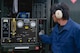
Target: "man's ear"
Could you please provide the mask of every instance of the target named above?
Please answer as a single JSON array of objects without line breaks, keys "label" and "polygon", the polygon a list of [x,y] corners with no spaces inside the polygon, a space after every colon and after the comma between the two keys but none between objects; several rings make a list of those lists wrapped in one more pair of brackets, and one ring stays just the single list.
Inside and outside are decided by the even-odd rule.
[{"label": "man's ear", "polygon": [[52,18],[55,17],[55,14],[52,14]]}]

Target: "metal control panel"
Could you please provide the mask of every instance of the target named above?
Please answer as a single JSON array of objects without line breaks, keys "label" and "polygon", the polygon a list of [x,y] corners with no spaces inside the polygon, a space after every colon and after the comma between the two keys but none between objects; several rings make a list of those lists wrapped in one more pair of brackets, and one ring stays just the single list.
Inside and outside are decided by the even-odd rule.
[{"label": "metal control panel", "polygon": [[1,43],[2,45],[9,44],[14,44],[12,43],[20,44],[18,43],[23,44],[35,44],[37,40],[37,19],[33,19],[19,18],[1,18]]},{"label": "metal control panel", "polygon": [[32,50],[39,50],[44,47],[43,46],[43,45],[39,37],[38,33],[42,30],[44,30],[46,35],[46,31],[47,25],[46,27],[47,23],[46,25],[47,21],[46,18],[40,18],[38,19],[34,18],[36,19],[30,18],[1,18],[1,45],[3,49],[3,51],[7,51],[20,50],[27,50],[25,49]]}]

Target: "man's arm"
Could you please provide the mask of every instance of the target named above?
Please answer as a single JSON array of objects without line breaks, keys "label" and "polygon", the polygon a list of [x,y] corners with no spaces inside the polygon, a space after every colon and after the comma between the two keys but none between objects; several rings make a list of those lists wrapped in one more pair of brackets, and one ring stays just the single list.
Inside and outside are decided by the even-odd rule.
[{"label": "man's arm", "polygon": [[52,33],[50,36],[46,35],[42,34],[44,35],[40,35],[40,38],[42,42],[47,44],[51,44],[52,40]]},{"label": "man's arm", "polygon": [[77,53],[80,53],[80,29],[78,30],[76,30],[74,37],[75,42],[77,51]]}]

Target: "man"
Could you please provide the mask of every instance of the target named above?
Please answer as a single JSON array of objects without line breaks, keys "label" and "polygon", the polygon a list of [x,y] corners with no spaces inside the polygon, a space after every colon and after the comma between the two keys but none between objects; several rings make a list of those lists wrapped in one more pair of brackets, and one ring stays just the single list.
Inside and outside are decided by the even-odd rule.
[{"label": "man", "polygon": [[44,35],[44,31],[42,29],[39,33],[40,37],[43,43],[50,44],[51,46],[52,52],[55,53],[80,53],[80,25],[75,22],[70,18],[69,17],[69,10],[68,6],[64,3],[57,3],[59,4],[55,4],[53,8],[52,6],[52,17],[55,23],[56,22],[57,23],[52,31],[51,35],[50,36]]}]

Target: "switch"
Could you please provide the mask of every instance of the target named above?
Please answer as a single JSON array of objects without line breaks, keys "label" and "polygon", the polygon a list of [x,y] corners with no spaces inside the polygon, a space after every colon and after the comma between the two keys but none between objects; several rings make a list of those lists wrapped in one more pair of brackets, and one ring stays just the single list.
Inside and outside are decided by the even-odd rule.
[{"label": "switch", "polygon": [[5,42],[4,38],[2,41],[3,42]]},{"label": "switch", "polygon": [[11,42],[11,40],[7,40],[10,42]]},{"label": "switch", "polygon": [[31,42],[31,40],[28,40],[28,42]]},{"label": "switch", "polygon": [[20,42],[22,42],[22,39],[20,39]]}]

